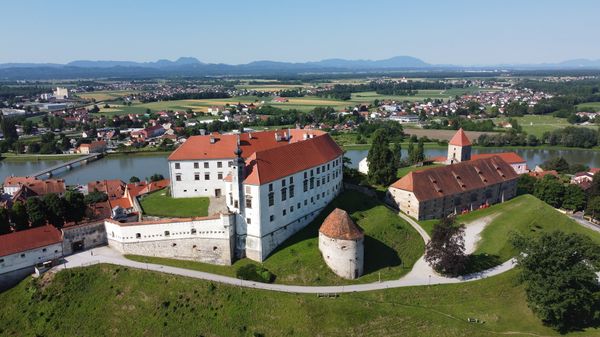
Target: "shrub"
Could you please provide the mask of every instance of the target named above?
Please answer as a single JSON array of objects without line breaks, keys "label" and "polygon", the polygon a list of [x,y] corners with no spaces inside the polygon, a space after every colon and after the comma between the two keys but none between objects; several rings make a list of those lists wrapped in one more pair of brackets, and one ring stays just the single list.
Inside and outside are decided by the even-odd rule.
[{"label": "shrub", "polygon": [[265,268],[261,266],[253,264],[248,264],[237,269],[236,274],[236,278],[247,280],[260,282],[265,283],[270,283],[274,281],[275,275]]}]

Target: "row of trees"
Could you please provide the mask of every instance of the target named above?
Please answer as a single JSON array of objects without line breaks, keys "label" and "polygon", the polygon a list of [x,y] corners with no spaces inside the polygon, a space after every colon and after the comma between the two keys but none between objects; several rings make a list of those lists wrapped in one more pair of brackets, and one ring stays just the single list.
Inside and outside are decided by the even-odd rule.
[{"label": "row of trees", "polygon": [[590,148],[600,144],[600,133],[596,130],[588,128],[576,127],[569,126],[564,128],[554,130],[549,132],[545,132],[540,139],[534,135],[528,135],[512,130],[503,133],[491,134],[483,134],[478,137],[477,144],[483,146],[501,147],[504,146],[534,146],[545,145],[586,148]]},{"label": "row of trees", "polygon": [[537,179],[528,175],[523,175],[519,177],[518,186],[518,194],[531,194],[550,205],[556,208],[563,208],[568,210],[577,211],[585,209],[589,198],[583,190],[577,185],[567,183],[552,175],[546,175],[541,179]]},{"label": "row of trees", "polygon": [[49,223],[59,228],[63,226],[65,222],[76,222],[80,221],[85,217],[86,209],[85,197],[82,193],[74,191],[67,191],[63,197],[53,193],[48,194],[41,197],[30,197],[25,202],[15,201],[10,209],[4,208],[0,208],[0,233],[9,233],[13,229],[18,231],[26,229],[30,227],[37,227]]}]

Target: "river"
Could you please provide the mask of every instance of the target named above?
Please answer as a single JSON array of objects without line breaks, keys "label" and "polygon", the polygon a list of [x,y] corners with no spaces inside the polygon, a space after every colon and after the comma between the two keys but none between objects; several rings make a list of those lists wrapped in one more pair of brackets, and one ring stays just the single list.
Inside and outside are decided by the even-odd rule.
[{"label": "river", "polygon": [[[65,179],[68,185],[85,184],[90,181],[108,179],[120,179],[127,182],[132,175],[143,179],[157,173],[168,176],[167,155],[163,154],[139,156],[129,155],[108,156],[102,159],[67,170],[66,169],[55,174],[54,177]],[[577,149],[566,150],[548,149],[520,149],[514,150],[527,161],[528,165],[531,169],[550,158],[562,156],[570,163],[578,163],[593,167],[600,167],[600,151],[589,151]],[[23,176],[35,173],[42,169],[58,164],[60,161],[51,160],[29,161],[16,161],[2,160],[0,164],[0,181],[4,181],[5,177],[12,175]],[[368,150],[348,150],[345,155],[352,161],[351,167],[357,167],[359,161],[367,156]],[[426,149],[426,157],[445,156],[447,151],[445,148]],[[487,153],[509,151],[501,148],[474,148],[472,153]],[[407,152],[404,148],[401,155],[406,158]]]}]

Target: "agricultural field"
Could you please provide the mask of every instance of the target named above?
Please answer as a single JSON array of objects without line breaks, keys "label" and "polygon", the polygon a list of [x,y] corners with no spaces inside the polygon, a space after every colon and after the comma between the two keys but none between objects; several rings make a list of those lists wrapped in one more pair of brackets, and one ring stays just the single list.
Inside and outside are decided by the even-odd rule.
[{"label": "agricultural field", "polygon": [[[540,137],[546,132],[547,132],[573,125],[567,122],[566,118],[559,118],[549,115],[526,115],[522,117],[514,117],[522,128],[524,132]],[[508,118],[497,118],[493,119],[494,123],[497,123],[501,121],[508,121]],[[588,127],[595,128],[595,126],[581,126],[584,127]]]},{"label": "agricultural field", "polygon": [[[310,224],[287,240],[264,261],[263,265],[276,276],[275,283],[307,285],[328,285],[375,282],[380,276],[382,280],[396,279],[409,272],[416,261],[424,252],[424,244],[420,236],[412,227],[384,205],[375,200],[355,191],[347,191],[339,196]],[[346,210],[360,227],[365,231],[365,275],[355,280],[344,280],[333,273],[324,262],[318,249],[318,230],[324,219],[336,206]],[[214,266],[196,262],[153,258],[138,256],[128,256],[128,258],[138,261],[163,264],[234,276],[236,269],[251,262],[247,259],[239,260],[232,267]]]},{"label": "agricultural field", "polygon": [[302,88],[308,88],[312,85],[304,84],[281,84],[275,83],[273,84],[262,84],[258,85],[246,84],[238,85],[234,86],[238,89],[257,90],[268,92],[274,92]]},{"label": "agricultural field", "polygon": [[98,102],[103,101],[112,100],[132,94],[137,93],[137,91],[93,91],[95,92],[90,92],[78,93],[75,95],[83,99],[90,100],[92,99]]},{"label": "agricultural field", "polygon": [[375,99],[382,100],[408,101],[413,102],[418,101],[422,101],[428,98],[433,99],[441,99],[446,100],[453,98],[457,95],[469,94],[478,91],[495,91],[490,89],[483,89],[475,87],[469,87],[467,88],[457,88],[445,90],[419,90],[417,94],[413,96],[383,95],[378,94],[374,91],[353,93],[350,101],[357,103],[372,103]]}]

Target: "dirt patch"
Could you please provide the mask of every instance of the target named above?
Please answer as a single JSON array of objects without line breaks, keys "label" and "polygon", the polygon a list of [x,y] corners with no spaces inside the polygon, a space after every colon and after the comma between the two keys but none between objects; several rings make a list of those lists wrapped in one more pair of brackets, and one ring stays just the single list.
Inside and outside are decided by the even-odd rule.
[{"label": "dirt patch", "polygon": [[465,254],[472,254],[476,249],[479,242],[481,238],[481,233],[485,228],[498,214],[493,214],[486,216],[467,223],[464,223],[465,227]]},{"label": "dirt patch", "polygon": [[38,280],[38,285],[40,290],[43,291],[51,284],[55,277],[56,276],[56,272],[52,270],[45,273],[41,275],[41,276]]}]

